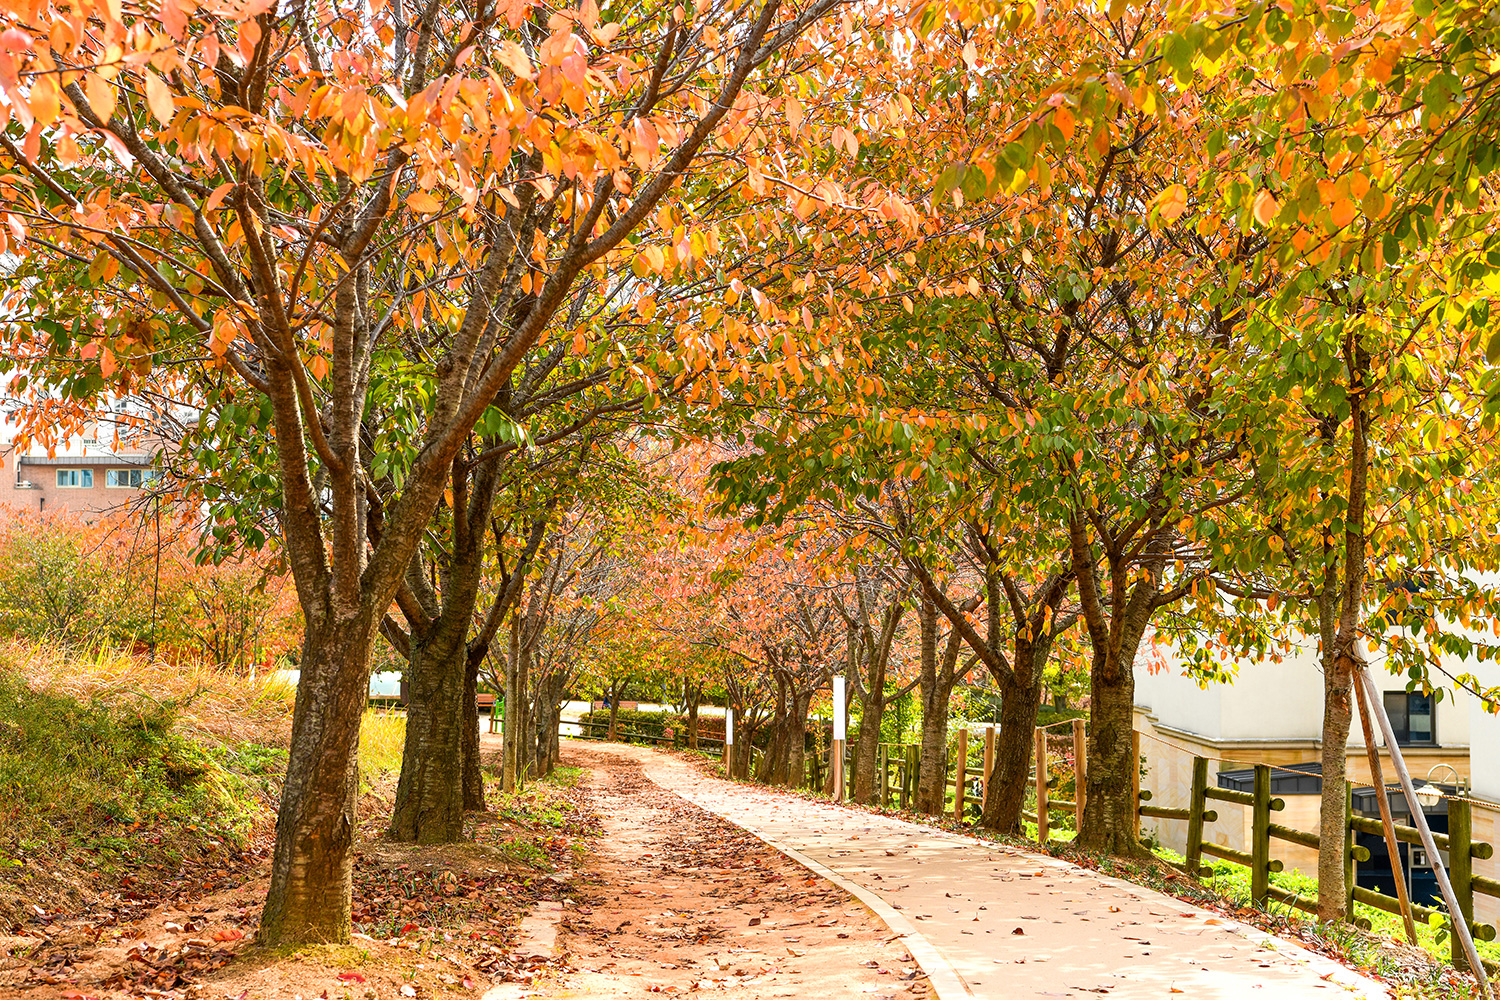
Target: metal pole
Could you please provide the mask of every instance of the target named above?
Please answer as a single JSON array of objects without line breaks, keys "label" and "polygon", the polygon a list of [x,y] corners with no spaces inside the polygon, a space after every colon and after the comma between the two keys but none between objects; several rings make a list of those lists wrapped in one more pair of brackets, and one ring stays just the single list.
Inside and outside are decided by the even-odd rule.
[{"label": "metal pole", "polygon": [[1413,820],[1431,862],[1450,916],[1453,934],[1458,937],[1479,985],[1481,994],[1487,1000],[1494,1000],[1486,972],[1477,952],[1467,920],[1458,904],[1457,898],[1424,814],[1383,704],[1380,700],[1367,666],[1361,665],[1357,670],[1373,713],[1377,714],[1383,736],[1412,814]]}]

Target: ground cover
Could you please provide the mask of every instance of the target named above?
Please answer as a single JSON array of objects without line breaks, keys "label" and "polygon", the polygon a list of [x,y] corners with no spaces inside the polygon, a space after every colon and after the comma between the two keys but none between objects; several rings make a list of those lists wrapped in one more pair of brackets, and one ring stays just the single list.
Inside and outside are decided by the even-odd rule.
[{"label": "ground cover", "polygon": [[269,950],[252,944],[266,890],[276,794],[284,762],[291,692],[242,678],[123,657],[10,647],[0,659],[0,895],[0,990],[40,999],[225,996],[252,1000],[289,1000],[297,996],[360,1000],[378,997],[476,996],[495,981],[531,982],[548,975],[548,962],[512,952],[516,925],[537,899],[569,892],[595,824],[567,770],[512,797],[491,793],[492,812],[471,816],[472,843],[435,848],[391,844],[383,838],[405,733],[402,713],[372,710],[364,727],[351,947]]}]

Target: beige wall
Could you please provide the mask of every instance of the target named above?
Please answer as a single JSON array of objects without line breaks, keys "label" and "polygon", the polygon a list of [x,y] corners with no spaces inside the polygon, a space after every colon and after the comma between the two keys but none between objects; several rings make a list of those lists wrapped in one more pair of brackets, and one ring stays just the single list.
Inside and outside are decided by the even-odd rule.
[{"label": "beige wall", "polygon": [[[1476,805],[1472,806],[1473,838],[1477,841],[1489,843],[1497,848],[1496,855],[1488,860],[1474,859],[1474,874],[1500,880],[1500,805]],[[1483,922],[1500,924],[1500,899],[1482,894],[1475,894],[1475,918]]]}]

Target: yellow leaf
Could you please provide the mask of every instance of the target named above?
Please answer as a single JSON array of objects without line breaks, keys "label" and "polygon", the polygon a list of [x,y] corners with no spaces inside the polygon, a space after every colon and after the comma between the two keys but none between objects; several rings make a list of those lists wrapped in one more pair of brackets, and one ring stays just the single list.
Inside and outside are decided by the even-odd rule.
[{"label": "yellow leaf", "polygon": [[152,114],[164,127],[170,123],[174,110],[172,95],[165,81],[152,72],[144,71],[147,102]]},{"label": "yellow leaf", "polygon": [[1256,221],[1263,225],[1269,225],[1275,217],[1280,207],[1275,197],[1269,190],[1261,189],[1256,195],[1253,204],[1253,214]]},{"label": "yellow leaf", "polygon": [[1172,222],[1179,218],[1186,210],[1187,200],[1187,192],[1185,186],[1178,184],[1173,184],[1161,192],[1156,199],[1156,205],[1159,216],[1167,222]]}]

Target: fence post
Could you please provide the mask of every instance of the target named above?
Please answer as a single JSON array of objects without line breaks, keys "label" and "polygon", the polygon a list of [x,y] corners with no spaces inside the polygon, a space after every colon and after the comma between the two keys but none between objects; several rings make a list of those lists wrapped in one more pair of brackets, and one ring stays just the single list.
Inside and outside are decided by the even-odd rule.
[{"label": "fence post", "polygon": [[1082,832],[1085,803],[1086,775],[1086,739],[1083,719],[1073,719],[1072,724],[1073,745],[1074,753],[1076,830]]},{"label": "fence post", "polygon": [[1346,895],[1345,902],[1345,916],[1350,922],[1354,922],[1354,900],[1353,893],[1356,883],[1356,860],[1354,855],[1355,839],[1352,821],[1353,817],[1352,797],[1353,783],[1346,780],[1345,785],[1344,820],[1344,864]]},{"label": "fence post", "polygon": [[1035,733],[1036,743],[1035,755],[1036,763],[1036,810],[1039,844],[1046,845],[1048,838],[1048,817],[1047,758],[1046,729],[1038,728]]},{"label": "fence post", "polygon": [[981,779],[981,792],[982,800],[987,800],[988,792],[988,784],[993,768],[995,740],[994,725],[987,725],[985,731],[984,753],[983,760],[983,771]]},{"label": "fence post", "polygon": [[900,802],[900,809],[904,811],[910,807],[917,763],[917,745],[906,745],[904,753],[904,764],[901,777]]},{"label": "fence post", "polygon": [[[1447,803],[1450,847],[1448,873],[1461,913],[1452,915],[1452,919],[1472,923],[1474,915],[1474,897],[1472,885],[1473,869],[1471,849],[1472,833],[1472,818],[1470,802],[1450,798]],[[1450,934],[1451,962],[1456,969],[1465,970],[1468,966],[1459,934],[1455,931]]]},{"label": "fence post", "polygon": [[964,821],[965,792],[968,740],[968,733],[967,728],[959,728],[958,733],[955,779],[954,810],[955,821],[961,825]]},{"label": "fence post", "polygon": [[1269,826],[1270,822],[1270,766],[1258,763],[1254,769],[1252,819],[1252,835],[1251,903],[1257,907],[1265,907],[1268,898],[1270,850]]},{"label": "fence post", "polygon": [[1132,797],[1132,831],[1134,839],[1139,841],[1140,837],[1141,772],[1140,751],[1140,733],[1133,729],[1131,736],[1131,746],[1132,766],[1131,775]]},{"label": "fence post", "polygon": [[1200,877],[1202,853],[1204,814],[1206,807],[1206,800],[1208,761],[1205,757],[1194,756],[1192,783],[1190,797],[1188,827],[1188,841],[1186,845],[1186,859],[1189,875],[1194,878]]},{"label": "fence post", "polygon": [[891,763],[888,745],[881,744],[879,748],[880,766],[880,807],[884,809],[890,807],[890,771]]}]

